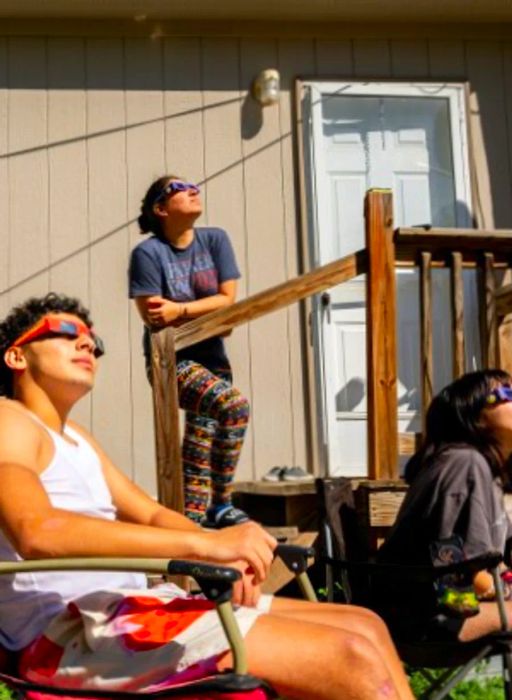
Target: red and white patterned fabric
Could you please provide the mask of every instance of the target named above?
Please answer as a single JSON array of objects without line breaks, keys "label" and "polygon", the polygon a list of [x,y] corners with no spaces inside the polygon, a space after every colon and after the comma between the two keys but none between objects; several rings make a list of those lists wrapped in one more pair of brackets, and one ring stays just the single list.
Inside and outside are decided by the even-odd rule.
[{"label": "red and white patterned fabric", "polygon": [[[29,681],[69,688],[140,690],[153,690],[215,674],[217,657],[230,649],[213,604],[200,596],[191,596],[172,584],[147,591],[107,591],[88,594],[68,604],[67,608],[52,620],[42,635],[26,648],[20,655],[20,675]],[[269,610],[271,597],[263,595],[257,608],[239,607],[234,610],[243,636],[248,632],[258,617]]]}]

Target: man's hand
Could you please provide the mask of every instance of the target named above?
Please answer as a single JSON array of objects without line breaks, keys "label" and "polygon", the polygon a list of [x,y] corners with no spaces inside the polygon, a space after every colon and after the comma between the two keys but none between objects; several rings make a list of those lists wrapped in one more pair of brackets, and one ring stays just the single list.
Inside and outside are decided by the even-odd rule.
[{"label": "man's hand", "polygon": [[233,587],[233,597],[232,601],[234,605],[243,605],[249,607],[256,607],[261,594],[260,586],[255,581],[255,577],[253,569],[243,561],[237,562],[232,562],[228,565],[237,569],[242,573],[242,579],[236,582]]},{"label": "man's hand", "polygon": [[182,314],[183,305],[163,298],[154,298],[147,301],[147,318],[151,326],[159,328],[172,324],[172,322],[177,320]]},{"label": "man's hand", "polygon": [[273,553],[277,545],[277,540],[268,533],[259,525],[252,521],[215,531],[207,535],[206,543],[211,545],[205,555],[204,559],[225,564],[235,561],[242,561],[249,567],[250,573],[254,580],[254,585],[258,586],[267,577],[273,558]]}]

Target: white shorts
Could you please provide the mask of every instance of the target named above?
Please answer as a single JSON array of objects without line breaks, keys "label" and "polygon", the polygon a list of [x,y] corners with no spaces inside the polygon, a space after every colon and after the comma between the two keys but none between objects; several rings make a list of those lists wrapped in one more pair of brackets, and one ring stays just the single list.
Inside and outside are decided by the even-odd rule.
[{"label": "white shorts", "polygon": [[[51,621],[41,636],[22,652],[20,660],[20,673],[27,680],[72,688],[135,689],[153,689],[203,677],[215,671],[217,658],[230,649],[214,606],[201,595],[192,597],[172,583],[147,590],[114,590],[93,592],[69,603],[66,609]],[[246,635],[258,617],[269,612],[273,596],[262,595],[256,608],[236,607],[235,613],[242,635]]]}]

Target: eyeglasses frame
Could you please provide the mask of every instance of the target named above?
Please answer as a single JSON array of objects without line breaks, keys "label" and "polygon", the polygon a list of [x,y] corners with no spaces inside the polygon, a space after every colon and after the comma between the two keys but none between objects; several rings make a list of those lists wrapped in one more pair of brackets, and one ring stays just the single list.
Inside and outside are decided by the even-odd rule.
[{"label": "eyeglasses frame", "polygon": [[154,200],[154,204],[177,192],[182,192],[192,190],[197,194],[201,191],[198,185],[192,183],[179,181],[172,181],[168,183],[156,197]]},{"label": "eyeglasses frame", "polygon": [[512,387],[506,386],[499,386],[492,390],[488,396],[487,395],[486,403],[490,405],[494,405],[498,403],[508,402],[512,402]]},{"label": "eyeglasses frame", "polygon": [[94,356],[98,358],[105,354],[105,347],[103,341],[95,332],[93,328],[88,326],[82,321],[75,321],[61,318],[57,316],[45,315],[13,342],[11,347],[19,347],[34,341],[43,339],[46,337],[54,337],[63,336],[73,338],[77,338],[84,334],[90,337],[94,344]]}]

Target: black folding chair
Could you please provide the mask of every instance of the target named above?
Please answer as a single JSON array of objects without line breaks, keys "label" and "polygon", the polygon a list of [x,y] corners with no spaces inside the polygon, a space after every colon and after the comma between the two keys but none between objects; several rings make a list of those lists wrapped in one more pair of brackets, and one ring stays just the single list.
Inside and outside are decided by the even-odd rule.
[{"label": "black folding chair", "polygon": [[[499,568],[504,554],[497,552],[489,552],[482,556],[458,563],[441,566],[418,566],[378,564],[373,561],[364,545],[364,538],[358,526],[354,501],[349,480],[341,478],[317,480],[317,488],[322,516],[323,550],[320,557],[325,566],[328,598],[332,599],[336,582],[338,582],[345,602],[362,605],[383,614],[382,602],[379,598],[379,580],[395,576],[411,585],[429,583],[433,586],[435,581],[449,574],[470,575],[486,568],[492,573],[497,594],[496,598],[501,624],[501,630],[471,642],[460,642],[456,640],[402,638],[395,630],[391,632],[401,660],[413,671],[418,670],[427,680],[429,685],[420,700],[441,700],[448,697],[451,690],[467,676],[482,660],[497,656],[502,659],[505,700],[512,700],[512,631],[509,626]],[[440,674],[432,674],[429,669],[441,669]]]}]

